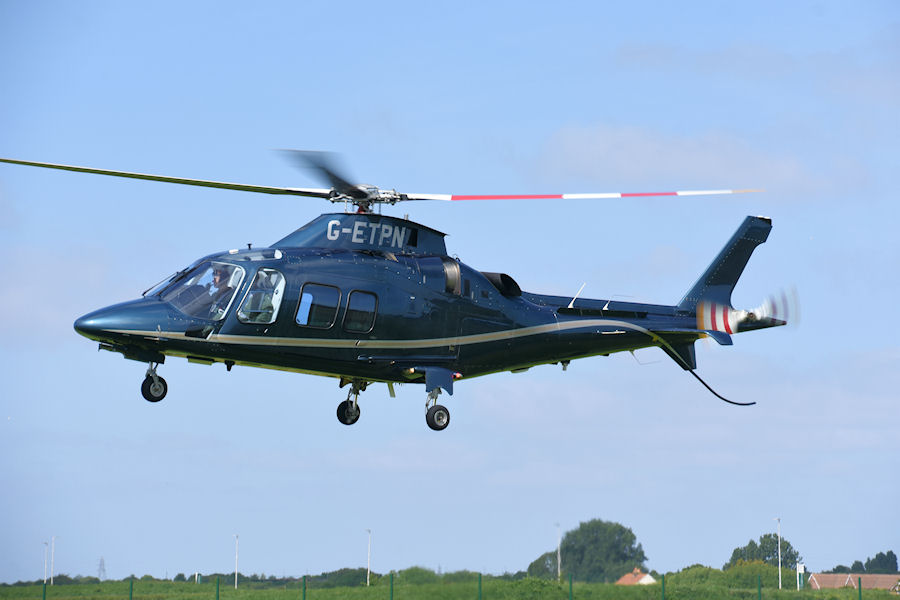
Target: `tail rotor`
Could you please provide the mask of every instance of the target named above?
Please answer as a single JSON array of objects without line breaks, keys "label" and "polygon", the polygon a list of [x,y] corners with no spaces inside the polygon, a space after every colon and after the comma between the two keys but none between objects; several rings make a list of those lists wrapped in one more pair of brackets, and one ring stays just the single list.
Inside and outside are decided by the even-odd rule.
[{"label": "tail rotor", "polygon": [[771,295],[765,299],[760,307],[751,311],[759,319],[771,319],[783,321],[795,325],[799,323],[800,317],[800,307],[798,294],[796,288],[792,286],[791,288],[781,290],[777,293]]}]

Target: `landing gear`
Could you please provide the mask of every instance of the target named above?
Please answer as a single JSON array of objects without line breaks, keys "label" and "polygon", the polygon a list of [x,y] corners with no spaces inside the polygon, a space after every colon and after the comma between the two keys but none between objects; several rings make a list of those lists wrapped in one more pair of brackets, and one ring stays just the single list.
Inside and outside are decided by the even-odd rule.
[{"label": "landing gear", "polygon": [[445,406],[437,404],[437,398],[441,391],[440,388],[436,388],[429,392],[426,402],[426,424],[433,430],[440,431],[446,428],[449,424],[450,418],[449,411]]},{"label": "landing gear", "polygon": [[349,382],[352,388],[348,391],[348,399],[340,403],[337,408],[336,414],[339,422],[345,425],[351,425],[355,423],[359,420],[361,412],[358,403],[358,397],[360,392],[365,390],[367,383],[359,380],[354,380]]},{"label": "landing gear", "polygon": [[163,378],[157,375],[156,371],[158,364],[150,362],[145,378],[141,386],[141,391],[144,398],[150,402],[159,402],[167,395],[167,383]]},{"label": "landing gear", "polygon": [[340,422],[345,425],[351,425],[357,422],[360,416],[361,412],[358,405],[355,401],[346,400],[338,404],[336,413],[339,421]]},{"label": "landing gear", "polygon": [[427,410],[426,417],[426,424],[433,430],[440,431],[446,428],[449,424],[450,417],[448,409],[442,405],[436,404]]}]

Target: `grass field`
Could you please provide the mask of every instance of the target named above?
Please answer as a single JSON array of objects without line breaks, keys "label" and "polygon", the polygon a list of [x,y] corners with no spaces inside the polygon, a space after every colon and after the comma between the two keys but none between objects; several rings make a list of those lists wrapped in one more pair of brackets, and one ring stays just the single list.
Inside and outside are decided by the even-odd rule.
[{"label": "grass field", "polygon": [[[133,582],[127,581],[46,586],[46,600],[184,600],[252,600],[303,600],[304,596],[301,583],[252,590],[249,586],[235,590],[231,582],[221,581],[218,590],[215,582],[196,583],[138,579]],[[479,600],[478,580],[464,582],[419,584],[403,583],[395,580],[392,587],[389,576],[385,576],[370,587],[307,588],[305,598],[311,600]],[[570,595],[569,584],[530,578],[514,581],[486,578],[481,583],[481,600],[566,600]],[[662,584],[646,586],[622,586],[575,582],[572,587],[572,598],[580,600],[659,600],[663,598]],[[759,597],[757,588],[731,588],[718,585],[679,584],[666,582],[665,595],[666,600],[754,600]],[[859,600],[859,591],[852,589],[828,590],[780,590],[762,587],[761,598],[768,600]],[[0,600],[41,600],[44,596],[44,587],[39,585],[0,586]],[[863,590],[862,597],[868,600],[896,600],[899,596],[883,590]]]}]

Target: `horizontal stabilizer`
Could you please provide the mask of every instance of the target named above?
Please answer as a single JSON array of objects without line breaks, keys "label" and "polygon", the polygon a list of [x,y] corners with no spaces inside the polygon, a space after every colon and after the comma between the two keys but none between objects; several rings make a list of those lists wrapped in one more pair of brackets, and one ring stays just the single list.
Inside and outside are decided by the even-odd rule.
[{"label": "horizontal stabilizer", "polygon": [[719,345],[728,346],[733,345],[733,341],[731,336],[725,332],[712,330],[703,330],[683,328],[668,328],[664,330],[654,329],[653,332],[664,336],[669,336],[680,335],[678,336],[690,335],[697,339],[706,336],[710,337],[716,341]]}]

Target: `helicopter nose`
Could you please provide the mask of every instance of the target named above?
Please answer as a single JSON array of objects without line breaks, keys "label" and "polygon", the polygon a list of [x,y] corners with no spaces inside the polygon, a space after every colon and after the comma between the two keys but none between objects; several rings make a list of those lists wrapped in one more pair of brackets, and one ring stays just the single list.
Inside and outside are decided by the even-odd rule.
[{"label": "helicopter nose", "polygon": [[157,300],[139,299],[103,308],[87,314],[74,321],[74,330],[83,336],[96,341],[116,343],[131,342],[142,338],[151,332],[169,329],[169,316],[167,305]]},{"label": "helicopter nose", "polygon": [[102,309],[83,316],[77,319],[74,324],[75,331],[81,335],[90,339],[100,340],[107,336],[109,331],[117,328],[116,325],[120,320],[114,314],[118,311],[107,309]]},{"label": "helicopter nose", "polygon": [[150,303],[145,300],[140,300],[127,302],[103,308],[87,314],[77,319],[73,325],[76,332],[90,339],[98,341],[115,341],[137,331],[148,329],[156,329],[157,324],[164,322],[166,315],[158,302]]}]

